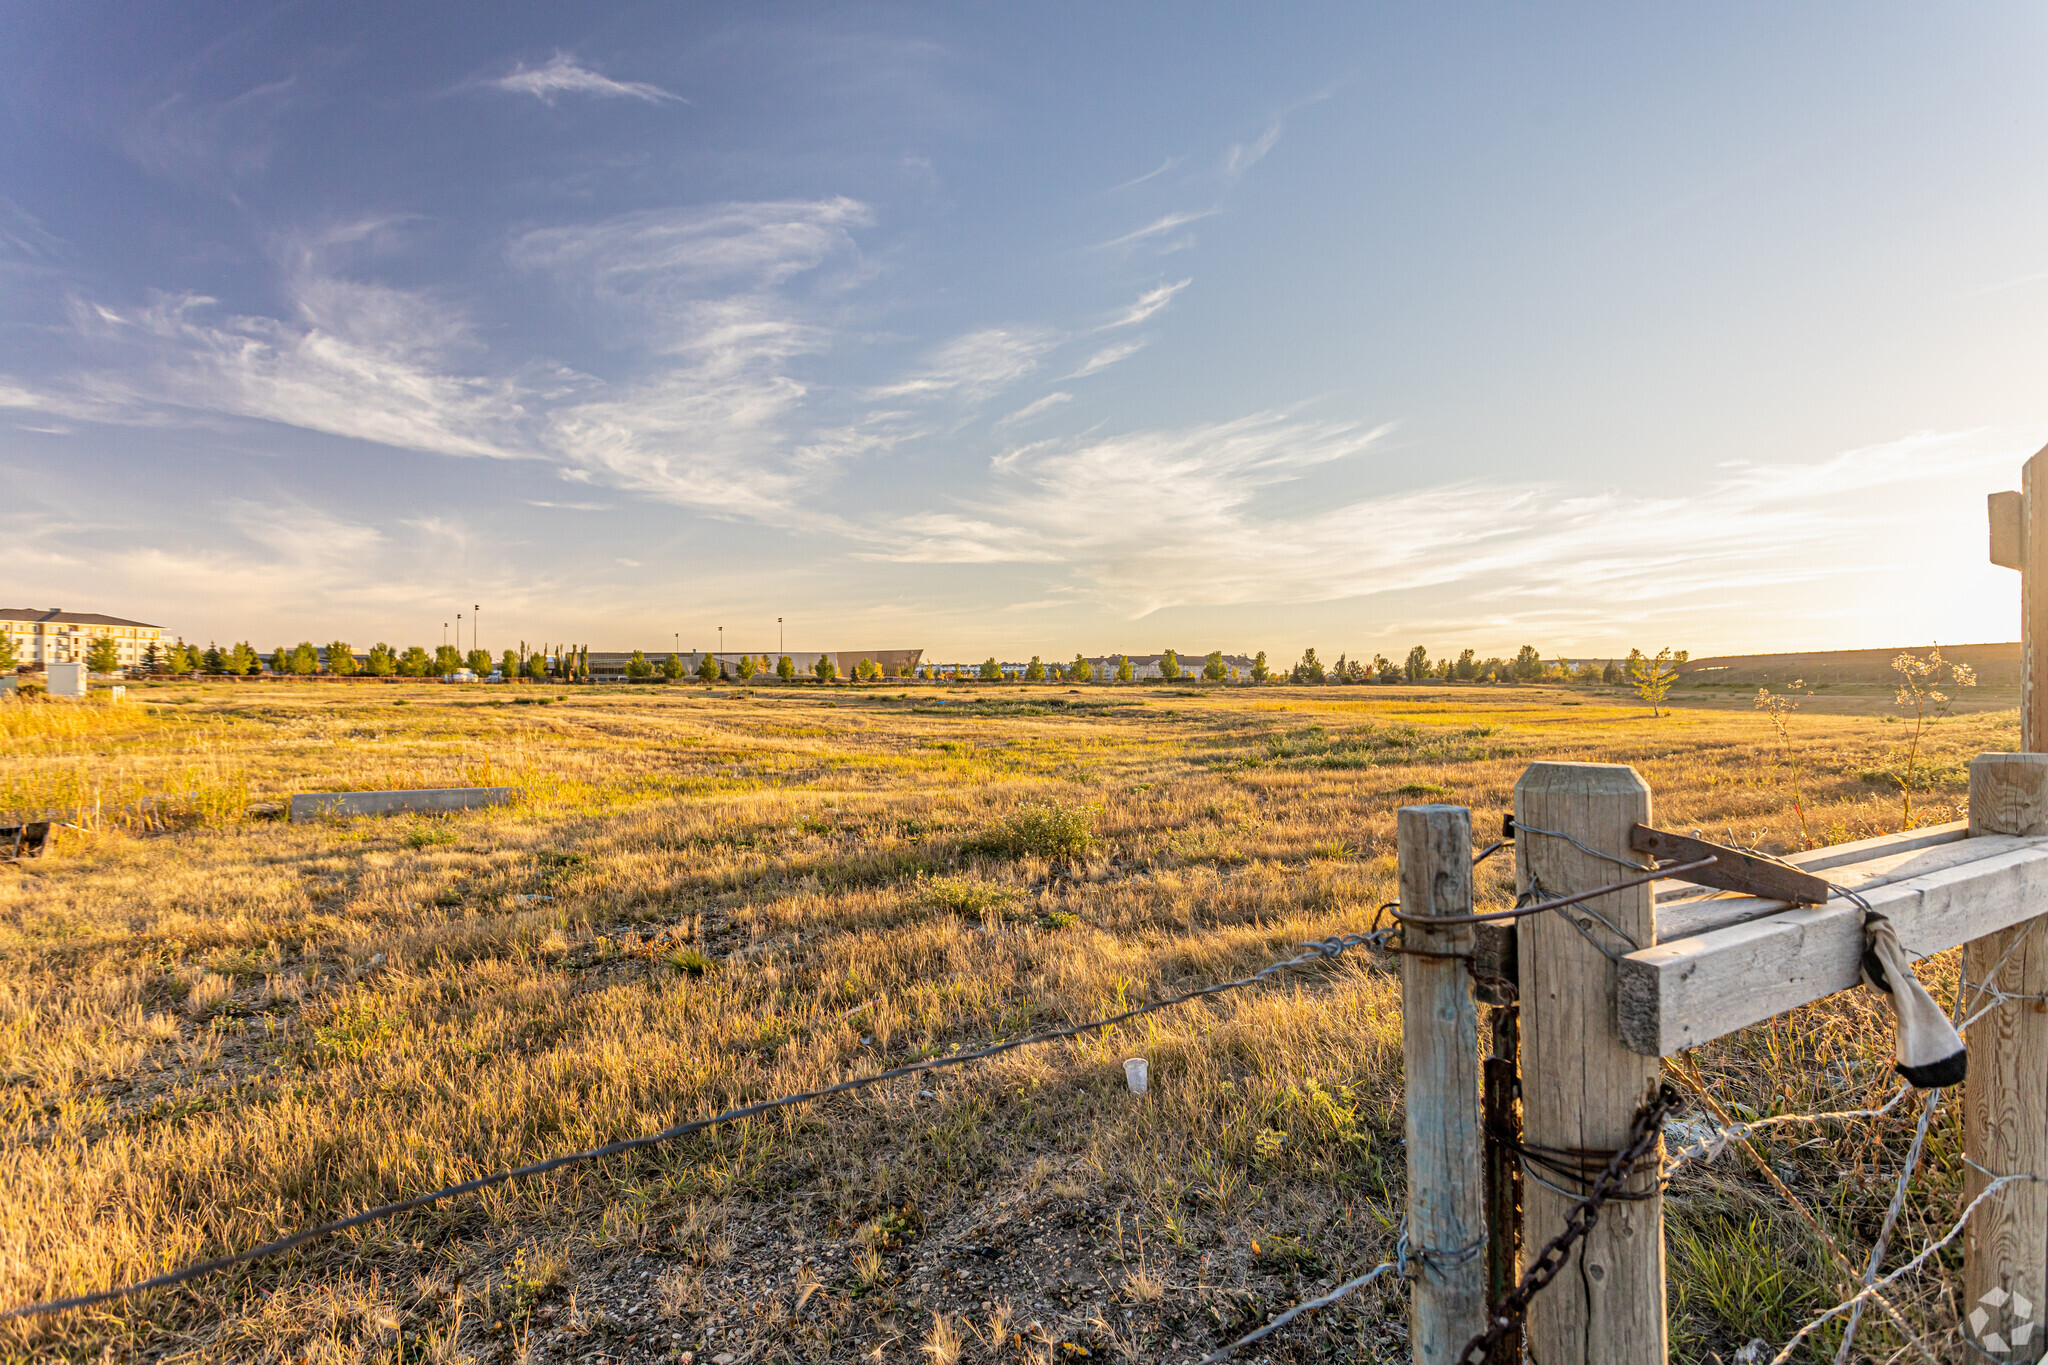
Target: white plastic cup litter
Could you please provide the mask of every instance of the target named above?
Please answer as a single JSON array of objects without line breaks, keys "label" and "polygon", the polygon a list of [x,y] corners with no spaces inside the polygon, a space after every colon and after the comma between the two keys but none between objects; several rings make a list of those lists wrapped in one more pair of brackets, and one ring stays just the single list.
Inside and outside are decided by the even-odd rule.
[{"label": "white plastic cup litter", "polygon": [[1146,1095],[1149,1087],[1148,1060],[1142,1057],[1133,1057],[1125,1060],[1123,1064],[1129,1091],[1135,1095]]}]

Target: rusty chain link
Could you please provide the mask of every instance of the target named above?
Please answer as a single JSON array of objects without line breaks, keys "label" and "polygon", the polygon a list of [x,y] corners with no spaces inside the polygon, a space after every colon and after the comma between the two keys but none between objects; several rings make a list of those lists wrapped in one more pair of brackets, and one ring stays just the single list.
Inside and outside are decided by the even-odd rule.
[{"label": "rusty chain link", "polygon": [[1487,1357],[1496,1343],[1523,1323],[1530,1301],[1553,1281],[1568,1262],[1570,1249],[1597,1225],[1600,1209],[1619,1190],[1622,1183],[1661,1138],[1664,1119],[1681,1102],[1679,1092],[1667,1082],[1635,1113],[1626,1143],[1612,1155],[1603,1171],[1594,1179],[1590,1191],[1568,1214],[1564,1229],[1541,1249],[1512,1291],[1501,1302],[1487,1329],[1470,1341],[1459,1356],[1458,1365],[1475,1365]]}]

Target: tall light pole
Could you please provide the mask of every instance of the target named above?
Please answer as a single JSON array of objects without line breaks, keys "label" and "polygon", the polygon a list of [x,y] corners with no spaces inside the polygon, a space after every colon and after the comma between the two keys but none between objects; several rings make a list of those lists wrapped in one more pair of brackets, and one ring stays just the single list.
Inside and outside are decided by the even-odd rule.
[{"label": "tall light pole", "polygon": [[455,647],[458,654],[461,654],[460,637],[460,629],[463,618],[463,613],[456,613],[455,634]]},{"label": "tall light pole", "polygon": [[478,633],[478,619],[480,615],[480,604],[473,604],[471,617],[472,633],[472,650],[480,649],[480,639]]},{"label": "tall light pole", "polygon": [[778,624],[778,656],[785,654],[786,650],[783,632],[783,617],[778,616],[777,620]]},{"label": "tall light pole", "polygon": [[723,647],[723,626],[717,627],[718,635],[718,646],[719,654],[722,656],[724,652]]}]

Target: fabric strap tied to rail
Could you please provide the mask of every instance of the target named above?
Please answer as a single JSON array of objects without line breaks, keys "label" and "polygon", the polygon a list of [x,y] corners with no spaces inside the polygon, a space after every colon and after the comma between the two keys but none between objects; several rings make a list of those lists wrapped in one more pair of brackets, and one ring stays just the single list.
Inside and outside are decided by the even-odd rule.
[{"label": "fabric strap tied to rail", "polygon": [[1864,926],[1865,948],[1862,958],[1863,981],[1886,994],[1896,1018],[1895,1068],[1914,1088],[1931,1089],[1957,1085],[1965,1079],[1967,1059],[1966,1046],[1952,1023],[1919,981],[1890,921],[1880,914],[1867,913]]}]

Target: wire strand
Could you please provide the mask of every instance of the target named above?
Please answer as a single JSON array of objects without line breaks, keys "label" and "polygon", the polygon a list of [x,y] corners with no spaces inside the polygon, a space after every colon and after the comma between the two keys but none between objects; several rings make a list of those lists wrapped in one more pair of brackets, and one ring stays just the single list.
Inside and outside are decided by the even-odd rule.
[{"label": "wire strand", "polygon": [[1385,948],[1389,933],[1337,935],[1301,945],[1301,954],[1272,964],[1249,976],[1209,985],[1100,1019],[1056,1029],[971,1052],[930,1059],[782,1097],[733,1108],[707,1118],[680,1123],[657,1132],[491,1174],[336,1219],[260,1245],[137,1282],[82,1295],[19,1306],[0,1312],[0,1320],[48,1315],[96,1305],[148,1290],[173,1286],[242,1264],[275,1256],[315,1240],[459,1196],[577,1164],[660,1144],[725,1124],[885,1082],[978,1061],[1032,1045],[1073,1037],[1193,1000],[1255,985],[1286,971],[1337,958],[1352,947]]}]

